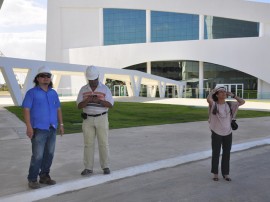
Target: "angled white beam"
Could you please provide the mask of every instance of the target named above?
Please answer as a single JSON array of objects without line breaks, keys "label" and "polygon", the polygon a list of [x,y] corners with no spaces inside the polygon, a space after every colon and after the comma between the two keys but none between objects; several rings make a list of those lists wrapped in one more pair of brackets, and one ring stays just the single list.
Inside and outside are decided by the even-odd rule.
[{"label": "angled white beam", "polygon": [[164,82],[159,81],[158,84],[159,90],[159,94],[161,98],[164,98],[165,96],[166,87],[166,83]]},{"label": "angled white beam", "polygon": [[[33,87],[33,80],[37,73],[39,66],[46,66],[51,69],[52,73],[54,76],[54,86],[57,88],[60,81],[61,75],[71,75],[84,76],[86,65],[80,65],[61,63],[41,61],[12,58],[4,57],[0,57],[0,67],[2,71],[4,77],[10,90],[13,101],[15,105],[21,105],[22,103],[23,97],[26,91]],[[133,70],[116,69],[114,68],[102,67],[98,67],[100,74],[100,80],[104,83],[106,80],[106,78],[120,80],[126,82],[127,87],[129,96],[139,96],[142,84],[148,86],[155,86],[159,85],[160,95],[164,97],[165,95],[166,85],[175,86],[179,85],[181,86],[185,86],[186,82],[173,80]],[[28,70],[26,78],[23,89],[21,90],[15,76],[13,68],[19,71],[27,72],[25,71]]]},{"label": "angled white beam", "polygon": [[5,80],[12,98],[15,105],[20,105],[22,102],[22,93],[19,85],[14,73],[12,66],[4,67],[6,68],[1,68],[3,76]]},{"label": "angled white beam", "polygon": [[133,97],[134,96],[138,97],[140,92],[141,86],[141,82],[142,78],[140,76],[136,76],[130,75],[131,88],[133,93]]},{"label": "angled white beam", "polygon": [[62,76],[59,74],[54,74],[53,77],[53,82],[52,80],[53,84],[54,89],[58,89],[61,79]]},{"label": "angled white beam", "polygon": [[150,91],[150,97],[155,97],[156,96],[157,86],[158,85],[153,85],[155,86],[151,86],[149,87]]},{"label": "angled white beam", "polygon": [[23,96],[24,96],[28,89],[32,88],[34,85],[33,80],[37,73],[37,69],[29,69],[26,76],[26,79],[25,79],[22,91]]}]

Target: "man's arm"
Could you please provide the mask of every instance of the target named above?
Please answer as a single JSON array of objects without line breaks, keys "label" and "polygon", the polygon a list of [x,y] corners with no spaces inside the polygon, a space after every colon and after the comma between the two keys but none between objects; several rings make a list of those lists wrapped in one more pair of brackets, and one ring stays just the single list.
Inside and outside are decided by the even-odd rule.
[{"label": "man's arm", "polygon": [[29,138],[32,139],[34,131],[33,133],[33,130],[30,119],[30,109],[26,108],[23,109],[23,114],[26,126],[27,130],[26,128],[26,133]]},{"label": "man's arm", "polygon": [[87,104],[91,101],[92,102],[93,101],[93,97],[91,96],[89,96],[86,98],[78,104],[78,109],[81,109],[87,106]]},{"label": "man's arm", "polygon": [[103,100],[99,100],[98,103],[102,105],[103,107],[112,108],[113,107],[111,103],[107,101]]},{"label": "man's arm", "polygon": [[87,98],[78,104],[78,108],[81,109],[85,107],[86,107],[89,102],[94,103],[96,103],[102,105],[103,107],[112,108],[112,104],[109,102],[108,101],[99,99],[97,96],[88,96]]}]

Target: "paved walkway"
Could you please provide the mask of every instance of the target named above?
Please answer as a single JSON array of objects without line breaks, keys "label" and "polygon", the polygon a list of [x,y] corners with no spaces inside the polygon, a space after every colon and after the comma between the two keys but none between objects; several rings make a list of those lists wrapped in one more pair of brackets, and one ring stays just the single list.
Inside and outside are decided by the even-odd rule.
[{"label": "paved walkway", "polygon": [[[55,156],[51,172],[51,176],[58,182],[57,185],[33,191],[28,189],[26,177],[28,170],[31,153],[31,144],[25,133],[25,128],[22,122],[2,107],[0,107],[0,178],[3,183],[0,183],[0,201],[10,201],[14,200],[23,201],[45,198],[52,195],[78,189],[78,185],[86,187],[91,186],[98,182],[102,183],[121,178],[166,167],[165,163],[172,166],[195,160],[207,158],[210,156],[210,134],[207,121],[196,122],[192,123],[170,124],[157,126],[137,127],[125,129],[118,129],[110,130],[110,134],[109,138],[111,154],[111,166],[112,174],[104,177],[99,166],[98,155],[98,151],[96,151],[94,173],[93,177],[88,178],[84,178],[80,176],[83,166],[82,155],[83,157],[83,138],[81,133],[67,135],[57,137],[57,142]],[[250,119],[238,119],[239,130],[235,131],[233,139],[234,150],[238,150],[247,149],[259,145],[269,144],[269,129],[270,117]],[[135,101],[145,102],[179,103],[186,105],[206,106],[205,100],[170,99],[171,102],[167,99],[150,99],[141,98]],[[255,102],[250,105],[250,109],[270,110],[269,103]],[[126,98],[122,98],[121,101],[134,101]]]}]

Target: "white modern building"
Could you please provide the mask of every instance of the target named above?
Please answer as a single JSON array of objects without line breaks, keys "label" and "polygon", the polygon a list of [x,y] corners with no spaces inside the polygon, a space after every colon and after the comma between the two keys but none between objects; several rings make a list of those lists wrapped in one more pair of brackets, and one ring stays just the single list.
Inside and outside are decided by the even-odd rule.
[{"label": "white modern building", "polygon": [[[187,82],[187,89],[190,93],[190,97],[197,96],[193,93],[198,92],[199,97],[205,97],[208,89],[220,83],[226,84],[234,92],[255,93],[257,98],[270,98],[270,92],[270,4],[240,0],[127,0],[48,0],[47,15],[47,37],[46,60],[51,61],[85,65],[92,64],[99,66],[121,69],[123,68],[137,70],[171,79]],[[63,79],[63,85],[67,82],[73,86],[80,85],[80,79],[73,77]],[[120,75],[116,80],[122,80]]]}]

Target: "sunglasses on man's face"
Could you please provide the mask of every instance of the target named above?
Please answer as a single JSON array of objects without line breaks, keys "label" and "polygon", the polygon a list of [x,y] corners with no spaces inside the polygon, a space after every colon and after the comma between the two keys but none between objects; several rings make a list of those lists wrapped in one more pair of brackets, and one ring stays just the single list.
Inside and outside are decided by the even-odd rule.
[{"label": "sunglasses on man's face", "polygon": [[48,77],[46,78],[51,78],[51,74],[39,74],[38,77],[44,78]]}]

